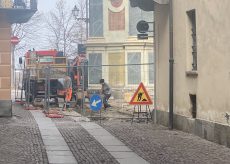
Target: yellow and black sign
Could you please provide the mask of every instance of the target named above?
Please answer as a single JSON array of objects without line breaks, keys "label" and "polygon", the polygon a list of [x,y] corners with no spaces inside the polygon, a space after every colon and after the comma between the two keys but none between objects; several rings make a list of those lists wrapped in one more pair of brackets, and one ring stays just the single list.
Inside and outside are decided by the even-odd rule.
[{"label": "yellow and black sign", "polygon": [[144,83],[140,83],[139,86],[133,96],[130,102],[128,103],[131,105],[149,105],[153,104],[153,103],[146,89],[143,84]]}]

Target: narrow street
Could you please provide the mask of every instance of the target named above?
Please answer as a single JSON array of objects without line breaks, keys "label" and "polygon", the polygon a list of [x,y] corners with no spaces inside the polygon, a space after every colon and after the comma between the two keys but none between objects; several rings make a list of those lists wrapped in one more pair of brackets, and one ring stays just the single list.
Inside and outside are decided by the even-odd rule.
[{"label": "narrow street", "polygon": [[230,19],[224,16],[230,15],[230,0],[96,0],[0,0],[0,164],[230,164],[230,54]]},{"label": "narrow street", "polygon": [[[0,152],[1,156],[0,163],[18,164],[29,163],[33,164],[40,163],[53,163],[49,155],[55,152],[46,143],[50,132],[52,137],[53,136],[51,145],[59,149],[63,149],[63,145],[66,143],[68,149],[73,156],[61,154],[58,163],[73,163],[70,161],[75,160],[79,163],[126,163],[124,159],[130,159],[129,153],[133,152],[132,157],[138,157],[149,163],[194,163],[205,164],[216,163],[227,164],[230,160],[230,149],[205,140],[193,135],[174,130],[172,132],[166,127],[155,125],[151,122],[148,123],[144,122],[137,123],[135,120],[132,125],[130,119],[125,114],[126,119],[117,119],[124,115],[117,112],[112,108],[106,112],[102,111],[102,115],[108,116],[111,114],[117,117],[107,119],[92,121],[74,112],[65,112],[67,116],[63,118],[54,118],[52,119],[43,117],[39,119],[50,119],[49,123],[59,131],[52,131],[47,124],[42,124],[43,128],[39,127],[41,120],[33,118],[35,113],[43,115],[42,111],[38,110],[30,111],[23,109],[21,105],[15,104],[13,110],[13,118],[0,118],[0,139],[1,145]],[[110,135],[125,148],[123,151],[113,149],[109,150],[105,140],[100,141],[97,136],[97,130],[102,138],[105,134],[104,130],[109,132],[106,136]],[[64,139],[65,143],[61,142],[56,142],[55,134],[59,132]],[[67,157],[66,161],[62,161],[63,156]],[[110,147],[115,143],[111,141]],[[91,125],[95,128],[90,129]],[[66,148],[63,150],[67,153]],[[44,140],[44,133],[46,138]]]}]

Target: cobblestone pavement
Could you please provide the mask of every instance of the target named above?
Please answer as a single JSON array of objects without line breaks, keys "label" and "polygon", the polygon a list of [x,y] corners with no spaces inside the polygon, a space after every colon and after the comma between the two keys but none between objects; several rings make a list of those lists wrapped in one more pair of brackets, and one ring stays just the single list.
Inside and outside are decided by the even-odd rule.
[{"label": "cobblestone pavement", "polygon": [[[102,116],[107,118],[101,121],[95,121],[120,140],[136,153],[147,161],[152,164],[188,164],[192,163],[199,164],[230,164],[230,149],[225,147],[205,140],[191,134],[184,133],[176,130],[171,131],[166,127],[155,125],[151,122],[147,124],[144,122],[139,123],[135,122],[132,125],[130,121],[130,116],[118,114],[117,109],[112,109],[105,111],[107,112],[102,111]],[[29,111],[23,110],[20,106],[16,106],[13,111],[13,118],[0,118],[0,164],[48,164],[48,160],[44,145],[37,125]],[[52,119],[61,133],[79,164],[103,164],[118,163],[111,154],[82,127],[68,115],[60,119]]]},{"label": "cobblestone pavement", "polygon": [[131,121],[123,121],[115,119],[108,121],[103,121],[100,125],[112,134],[119,139],[124,143],[137,154],[149,162],[153,164],[194,164],[192,163],[201,164],[230,164],[230,149],[225,147],[208,141],[200,138],[191,134],[184,133],[180,131],[173,130],[173,131],[168,130],[168,128],[150,123],[148,124],[144,123],[138,123],[134,122],[131,126]]},{"label": "cobblestone pavement", "polygon": [[52,119],[56,124],[56,125],[64,138],[70,149],[77,160],[79,164],[118,164],[118,163],[115,159],[100,143],[96,141],[94,137],[89,134],[85,129],[71,119],[67,117],[60,119]]},{"label": "cobblestone pavement", "polygon": [[[152,122],[148,123],[148,124],[144,122],[138,123],[135,121],[131,125],[131,116],[127,114],[125,115],[118,112],[117,113],[118,109],[110,109],[105,112],[103,109],[101,115],[103,120],[100,122],[98,119],[92,118],[100,125],[124,143],[137,154],[143,158],[147,161],[152,164],[194,164],[230,164],[230,149],[221,145],[216,144],[203,139],[194,135],[175,130],[171,131],[166,127],[158,125],[154,125]],[[74,135],[72,131],[73,136],[80,135],[80,133]],[[86,131],[80,127],[77,127],[84,131]],[[75,137],[74,142],[77,142]],[[71,135],[65,134],[69,137]]]},{"label": "cobblestone pavement", "polygon": [[0,118],[0,164],[48,164],[48,159],[40,133],[35,121],[29,111],[22,110],[22,106],[18,105],[13,108],[13,118]]}]

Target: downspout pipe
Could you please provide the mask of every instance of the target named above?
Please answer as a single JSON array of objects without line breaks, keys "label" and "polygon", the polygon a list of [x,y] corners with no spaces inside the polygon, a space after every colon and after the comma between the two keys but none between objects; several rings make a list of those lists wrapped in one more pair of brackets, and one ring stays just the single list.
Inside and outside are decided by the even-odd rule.
[{"label": "downspout pipe", "polygon": [[[154,23],[153,26],[154,27],[153,31],[154,41],[153,40],[154,48],[154,124],[157,124],[157,91],[156,93],[157,87],[157,78],[156,80],[157,74],[156,72],[157,68],[156,63],[157,59],[156,40],[156,25],[157,27],[156,23]],[[155,11],[155,5],[152,7],[154,8],[153,11]],[[155,21],[155,19],[153,20]]]},{"label": "downspout pipe", "polygon": [[173,0],[169,0],[169,129],[172,130],[173,130],[173,103],[174,99],[173,98],[174,92],[173,88],[174,84],[174,74],[173,67],[174,63],[173,46]]}]

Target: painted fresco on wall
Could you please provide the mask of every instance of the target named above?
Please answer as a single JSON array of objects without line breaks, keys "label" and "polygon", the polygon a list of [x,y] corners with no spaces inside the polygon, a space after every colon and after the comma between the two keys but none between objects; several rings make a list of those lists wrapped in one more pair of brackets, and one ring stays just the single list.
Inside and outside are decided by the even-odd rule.
[{"label": "painted fresco on wall", "polygon": [[108,5],[108,21],[109,29],[110,31],[114,31],[125,30],[125,11],[124,0],[110,0],[109,4]]}]

